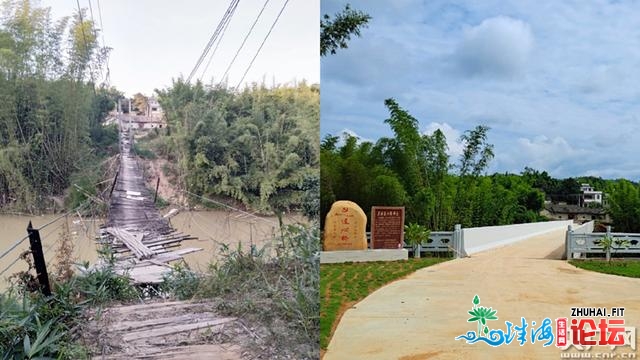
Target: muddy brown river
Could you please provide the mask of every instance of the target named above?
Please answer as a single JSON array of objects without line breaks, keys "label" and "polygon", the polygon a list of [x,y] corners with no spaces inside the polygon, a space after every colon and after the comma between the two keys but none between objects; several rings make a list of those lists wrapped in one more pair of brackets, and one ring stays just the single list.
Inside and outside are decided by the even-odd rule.
[{"label": "muddy brown river", "polygon": [[[218,211],[190,211],[180,213],[170,220],[173,227],[179,231],[196,237],[198,239],[183,241],[181,248],[193,247],[204,249],[184,256],[187,263],[194,270],[205,271],[210,263],[221,258],[220,248],[226,245],[234,251],[240,245],[243,251],[248,251],[252,244],[261,249],[265,245],[270,246],[274,235],[279,229],[277,217],[256,217],[236,212]],[[93,263],[98,259],[95,238],[103,219],[90,219],[74,216],[67,218],[70,233],[74,241],[74,260],[79,263],[87,261]],[[30,220],[35,228],[39,228],[60,216],[58,215],[32,216],[23,215],[0,215],[0,255],[13,244],[27,235],[26,229]],[[29,249],[29,240],[27,239],[0,260],[0,280],[0,292],[8,286],[7,277],[16,272],[26,270],[28,266],[24,260],[15,261],[21,253]],[[42,242],[49,273],[51,273],[56,259],[56,253],[65,221],[59,220],[40,231]],[[300,215],[290,215],[285,218],[285,223],[292,223],[303,221]]]}]

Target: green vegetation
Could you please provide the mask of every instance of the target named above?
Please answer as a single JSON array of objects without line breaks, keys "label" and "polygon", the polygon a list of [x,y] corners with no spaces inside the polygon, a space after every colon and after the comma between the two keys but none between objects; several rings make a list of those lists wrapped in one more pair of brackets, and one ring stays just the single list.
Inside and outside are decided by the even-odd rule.
[{"label": "green vegetation", "polygon": [[53,297],[46,299],[38,292],[33,268],[14,275],[10,290],[0,295],[0,353],[3,359],[33,359],[37,358],[88,359],[92,350],[84,345],[82,334],[86,322],[87,310],[98,308],[96,314],[100,317],[102,306],[143,300],[161,293],[164,298],[187,299],[213,299],[218,313],[239,317],[248,322],[260,335],[254,350],[264,356],[303,359],[316,358],[318,353],[319,313],[319,260],[318,226],[289,225],[283,228],[280,235],[268,246],[248,249],[223,247],[220,252],[222,259],[212,264],[204,274],[192,272],[183,264],[177,265],[158,288],[142,288],[131,285],[128,278],[114,273],[114,255],[107,247],[100,253],[106,266],[78,276],[73,275],[71,257],[74,248],[66,229],[56,254],[59,263],[51,275]]},{"label": "green vegetation", "polygon": [[110,154],[117,137],[113,128],[105,129],[100,123],[113,105],[113,101],[120,95],[115,89],[103,88],[94,89],[93,80],[101,75],[102,64],[108,50],[99,47],[97,40],[98,33],[93,23],[77,13],[57,21],[51,18],[49,9],[36,7],[28,0],[3,2],[1,6],[0,35],[0,207],[11,207],[23,211],[36,212],[50,205],[46,198],[61,195],[71,184],[72,177],[85,177],[84,169],[87,165],[99,163],[98,157]]},{"label": "green vegetation", "polygon": [[605,235],[602,239],[596,240],[595,239],[594,244],[601,246],[604,253],[605,253],[606,261],[609,262],[611,261],[611,252],[613,249],[614,253],[619,249],[624,248],[628,248],[631,244],[628,239],[617,239],[609,235]]},{"label": "green vegetation", "polygon": [[541,220],[539,213],[544,205],[544,193],[534,187],[521,176],[508,174],[482,175],[493,156],[493,147],[488,142],[488,127],[480,126],[464,133],[460,140],[463,146],[463,151],[457,164],[450,164],[446,139],[441,131],[437,130],[432,134],[421,134],[418,127],[418,121],[392,99],[384,101],[390,113],[390,118],[384,121],[391,127],[395,136],[391,138],[381,138],[376,143],[362,142],[351,136],[345,136],[343,145],[339,145],[339,137],[326,136],[321,145],[321,221],[325,217],[332,203],[337,200],[352,200],[366,210],[375,205],[406,206],[406,223],[417,223],[431,230],[451,230],[457,222],[464,227],[498,225],[536,221]]},{"label": "green vegetation", "polygon": [[274,240],[275,254],[269,254],[270,249],[266,247],[262,249],[243,249],[239,245],[235,250],[224,245],[220,252],[223,260],[211,265],[205,274],[193,273],[183,265],[176,266],[170,275],[166,277],[161,289],[179,299],[191,299],[214,298],[222,302],[217,311],[247,320],[268,332],[266,338],[262,340],[267,344],[275,344],[275,354],[260,353],[268,358],[278,356],[283,358],[304,359],[317,358],[318,351],[319,307],[318,295],[319,279],[319,233],[317,225],[309,227],[298,225],[285,227],[280,237]]},{"label": "green vegetation", "polygon": [[83,276],[62,277],[52,283],[52,297],[47,299],[38,292],[33,292],[34,277],[29,271],[14,275],[15,282],[9,291],[0,295],[0,351],[4,359],[34,359],[38,358],[83,359],[89,358],[88,349],[77,342],[78,330],[85,320],[83,312],[89,308],[102,306],[117,301],[129,301],[140,298],[141,294],[138,289],[130,285],[127,278],[115,273],[111,265],[99,270],[94,270]]},{"label": "green vegetation", "polygon": [[599,260],[570,260],[569,263],[577,267],[587,270],[608,274],[630,277],[636,278],[640,278],[640,261],[636,260],[615,260],[610,262]]},{"label": "green vegetation", "polygon": [[144,145],[142,145],[138,142],[134,142],[133,147],[133,153],[142,158],[152,160],[156,158],[156,154]]},{"label": "green vegetation", "polygon": [[423,226],[415,223],[408,224],[410,225],[405,225],[404,230],[405,242],[409,245],[419,245],[425,242],[429,239],[430,231]]},{"label": "green vegetation", "polygon": [[541,190],[549,200],[565,202],[569,204],[579,204],[580,184],[587,183],[599,191],[603,191],[605,195],[605,207],[613,222],[613,232],[631,232],[636,233],[640,232],[640,184],[624,179],[604,179],[594,176],[559,179],[551,178],[546,171],[540,172],[526,167],[521,176],[535,188]]},{"label": "green vegetation", "polygon": [[345,310],[354,303],[363,299],[371,293],[384,285],[401,278],[419,269],[448,260],[448,258],[423,258],[421,259],[410,259],[406,261],[329,264],[323,264],[320,268],[320,345],[322,349],[326,349],[336,326]]},{"label": "green vegetation", "polygon": [[168,126],[150,145],[157,154],[178,165],[178,184],[188,191],[207,197],[219,196],[232,198],[263,213],[302,210],[303,199],[318,176],[319,88],[302,83],[295,86],[283,86],[272,88],[255,85],[237,93],[220,86],[206,87],[200,82],[191,85],[178,78],[172,87],[158,92],[160,102],[166,114]]},{"label": "green vegetation", "polygon": [[613,230],[616,232],[632,232],[636,233],[640,232],[640,185],[623,179],[612,181],[606,181],[604,190],[607,194],[608,210],[614,223]]},{"label": "green vegetation", "polygon": [[336,14],[332,20],[329,14],[325,14],[321,20],[320,25],[321,30],[320,37],[320,52],[322,57],[328,53],[335,54],[338,48],[347,49],[351,34],[360,36],[360,29],[367,26],[367,23],[371,20],[371,16],[361,11],[352,9],[348,3],[342,11]]}]

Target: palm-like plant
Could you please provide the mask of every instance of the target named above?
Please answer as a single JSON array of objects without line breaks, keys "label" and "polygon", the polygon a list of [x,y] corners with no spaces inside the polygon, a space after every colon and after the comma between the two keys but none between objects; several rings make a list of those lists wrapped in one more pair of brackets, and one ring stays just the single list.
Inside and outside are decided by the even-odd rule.
[{"label": "palm-like plant", "polygon": [[421,244],[429,238],[430,232],[425,226],[414,223],[409,224],[405,226],[405,240],[408,245],[416,245]]},{"label": "palm-like plant", "polygon": [[[424,242],[429,239],[430,232],[425,226],[414,223],[410,223],[409,225],[405,225],[405,241],[408,245],[412,245],[417,253],[420,251],[418,247],[420,245]],[[415,255],[418,257],[418,254]]]},{"label": "palm-like plant", "polygon": [[607,262],[611,262],[611,249],[627,248],[631,245],[629,239],[616,239],[610,235],[605,235],[602,239],[594,241],[594,243],[602,247],[602,248],[605,253]]},{"label": "palm-like plant", "polygon": [[497,310],[492,310],[492,307],[487,308],[483,306],[478,306],[480,302],[478,295],[475,295],[473,302],[473,309],[467,312],[473,316],[466,321],[470,322],[477,321],[478,323],[478,334],[480,335],[488,333],[488,328],[486,325],[486,320],[496,320],[499,318],[496,316]]}]

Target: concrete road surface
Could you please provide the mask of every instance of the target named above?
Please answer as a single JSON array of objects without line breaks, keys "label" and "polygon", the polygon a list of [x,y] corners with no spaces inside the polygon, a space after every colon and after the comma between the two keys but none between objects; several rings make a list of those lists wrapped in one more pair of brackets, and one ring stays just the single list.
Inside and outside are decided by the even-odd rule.
[{"label": "concrete road surface", "polygon": [[[545,317],[553,320],[553,331],[555,336],[555,319],[561,317],[571,318],[570,307],[625,307],[625,325],[640,328],[640,280],[580,270],[560,259],[563,253],[565,232],[561,230],[538,236],[501,248],[480,253],[468,258],[446,262],[420,270],[404,279],[397,281],[378,290],[346,312],[340,322],[325,354],[324,360],[353,359],[417,360],[422,359],[560,359],[563,353],[579,353],[573,346],[564,352],[555,346],[544,347],[539,340],[533,345],[529,339],[522,347],[515,339],[511,344],[493,347],[484,343],[467,344],[464,340],[453,340],[458,336],[477,329],[477,323],[468,323],[473,297],[479,294],[481,306],[491,307],[497,311],[498,320],[486,322],[491,329],[506,329],[505,320],[518,325],[524,316],[529,326],[535,320],[537,328]],[[640,349],[633,350],[628,346],[615,348],[617,358],[628,358],[633,351],[640,360]],[[591,352],[611,352],[608,346],[591,347]]]}]

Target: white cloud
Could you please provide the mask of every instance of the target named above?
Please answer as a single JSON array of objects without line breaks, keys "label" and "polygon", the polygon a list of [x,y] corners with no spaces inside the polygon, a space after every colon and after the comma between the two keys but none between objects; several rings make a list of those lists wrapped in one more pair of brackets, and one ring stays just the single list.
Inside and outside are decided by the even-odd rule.
[{"label": "white cloud", "polygon": [[454,160],[462,154],[463,150],[463,145],[459,141],[461,134],[458,130],[454,128],[445,122],[443,123],[432,122],[425,128],[424,134],[432,135],[435,131],[439,129],[443,132],[445,136],[447,141],[448,151],[449,156]]},{"label": "white cloud", "polygon": [[464,38],[456,51],[455,56],[461,71],[466,75],[484,75],[504,77],[512,77],[524,73],[527,62],[533,46],[533,35],[528,24],[520,20],[507,17],[501,16],[484,20],[481,24],[466,31]]},{"label": "white cloud", "polygon": [[537,135],[533,139],[525,138],[519,138],[517,141],[517,149],[513,155],[520,158],[519,163],[523,163],[530,167],[537,169],[548,169],[552,172],[558,173],[563,169],[589,162],[588,151],[572,146],[567,140],[562,137],[558,136],[551,138],[544,135]]},{"label": "white cloud", "polygon": [[364,138],[359,135],[354,131],[350,129],[345,128],[340,131],[338,135],[340,137],[338,142],[337,145],[339,146],[343,146],[344,144],[345,135],[354,137],[358,139],[357,142],[359,144],[366,142],[370,142],[375,143],[375,141],[370,139]]},{"label": "white cloud", "polygon": [[[640,91],[635,84],[639,83],[640,29],[637,25],[640,9],[631,2],[530,1],[464,0],[454,2],[438,0],[408,4],[399,2],[392,7],[380,1],[352,0],[352,5],[371,14],[373,19],[363,36],[350,43],[350,47],[336,55],[323,58],[321,129],[338,135],[341,128],[353,129],[363,136],[374,139],[393,135],[384,121],[389,116],[382,100],[392,96],[404,108],[422,122],[421,130],[432,131],[440,126],[447,137],[452,154],[456,152],[454,141],[462,131],[479,124],[490,125],[489,142],[495,145],[495,157],[490,166],[492,172],[519,172],[529,165],[558,177],[590,174],[604,176],[626,176],[636,181],[640,177],[640,161],[633,156],[640,151],[640,143],[633,141],[633,134],[640,132],[640,120],[632,114],[640,114]],[[344,5],[338,0],[323,0],[321,4],[336,3],[336,10]],[[447,127],[460,130],[452,136]]]}]

